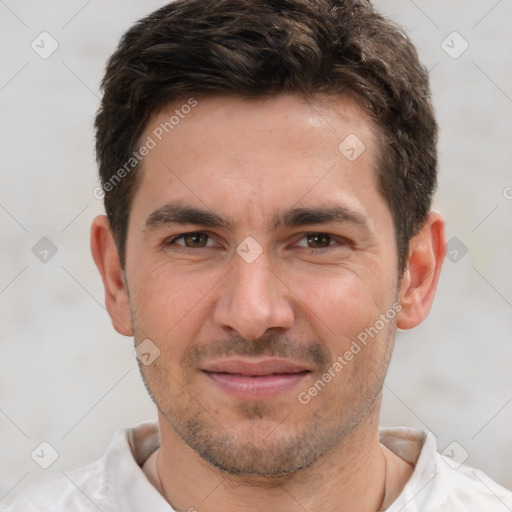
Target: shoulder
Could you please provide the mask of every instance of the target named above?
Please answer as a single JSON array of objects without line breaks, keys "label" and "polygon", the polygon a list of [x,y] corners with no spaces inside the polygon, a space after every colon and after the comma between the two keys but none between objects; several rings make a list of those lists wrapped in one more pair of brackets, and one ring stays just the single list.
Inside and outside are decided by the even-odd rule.
[{"label": "shoulder", "polygon": [[381,442],[403,459],[415,465],[415,469],[409,481],[398,498],[386,512],[394,512],[400,510],[420,510],[424,512],[474,512],[478,510],[489,512],[506,512],[512,510],[512,493],[495,482],[483,472],[462,463],[464,457],[456,450],[444,450],[444,455],[438,453],[436,441],[432,433],[416,429],[402,428],[390,428],[380,430]]},{"label": "shoulder", "polygon": [[437,454],[437,466],[438,470],[433,487],[442,499],[439,510],[444,511],[465,511],[484,510],[488,512],[506,512],[512,510],[512,493],[497,483],[483,472],[470,466],[457,463],[453,458]]},{"label": "shoulder", "polygon": [[31,485],[20,494],[14,502],[1,512],[62,512],[72,510],[78,512],[93,511],[97,512],[99,508],[105,512],[109,509],[96,505],[96,501],[104,502],[109,493],[101,458],[100,460],[79,469],[50,476]]},{"label": "shoulder", "polygon": [[131,505],[139,499],[144,499],[146,503],[158,502],[161,498],[157,491],[153,488],[142,472],[141,464],[159,444],[159,436],[157,422],[145,422],[134,428],[122,429],[116,432],[105,454],[99,459],[82,468],[53,475],[33,484],[23,491],[4,512],[86,512],[93,511],[112,512],[120,510],[128,510],[129,506],[126,501]]}]

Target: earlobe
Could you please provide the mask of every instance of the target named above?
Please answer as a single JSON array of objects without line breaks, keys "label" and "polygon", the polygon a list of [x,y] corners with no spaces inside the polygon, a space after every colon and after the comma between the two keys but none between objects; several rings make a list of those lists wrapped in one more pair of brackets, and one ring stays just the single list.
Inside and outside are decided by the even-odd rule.
[{"label": "earlobe", "polygon": [[407,267],[402,278],[400,287],[399,298],[402,308],[397,317],[397,327],[401,329],[409,329],[418,325],[425,319],[429,312],[434,298],[444,257],[445,240],[444,235],[444,221],[441,215],[435,212],[430,212],[420,232],[410,240]]},{"label": "earlobe", "polygon": [[109,219],[106,216],[102,215],[96,217],[93,221],[91,228],[91,236],[90,240],[92,256],[101,275],[103,281],[105,292],[105,302],[107,310],[111,318],[114,328],[121,334],[128,336],[133,336],[131,316],[128,293],[123,271],[110,227]]}]

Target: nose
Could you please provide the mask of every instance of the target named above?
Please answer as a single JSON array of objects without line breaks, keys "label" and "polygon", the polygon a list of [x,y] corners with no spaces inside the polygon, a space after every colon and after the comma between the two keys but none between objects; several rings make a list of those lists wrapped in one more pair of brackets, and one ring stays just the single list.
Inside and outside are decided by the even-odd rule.
[{"label": "nose", "polygon": [[236,254],[233,268],[225,277],[221,287],[221,294],[215,305],[214,318],[215,323],[226,330],[237,333],[246,339],[256,339],[263,335],[268,329],[277,328],[289,329],[293,325],[294,315],[291,299],[292,293],[269,265],[268,259],[263,253],[259,258],[249,264]]}]

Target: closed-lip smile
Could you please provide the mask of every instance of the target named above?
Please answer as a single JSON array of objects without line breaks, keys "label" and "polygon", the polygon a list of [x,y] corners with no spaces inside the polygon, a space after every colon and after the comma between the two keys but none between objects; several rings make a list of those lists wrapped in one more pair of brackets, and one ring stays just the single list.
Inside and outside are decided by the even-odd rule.
[{"label": "closed-lip smile", "polygon": [[238,398],[270,398],[290,390],[298,384],[311,370],[308,365],[281,358],[250,358],[233,357],[207,363],[201,368],[205,375],[223,391]]}]

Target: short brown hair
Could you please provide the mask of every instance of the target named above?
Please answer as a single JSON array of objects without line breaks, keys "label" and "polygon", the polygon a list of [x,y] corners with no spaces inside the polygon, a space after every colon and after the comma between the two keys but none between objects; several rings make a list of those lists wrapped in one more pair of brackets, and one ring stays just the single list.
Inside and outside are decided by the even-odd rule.
[{"label": "short brown hair", "polygon": [[380,189],[393,215],[399,259],[399,269],[403,270],[407,257],[409,241],[420,229],[430,209],[437,175],[437,127],[431,104],[427,70],[420,64],[415,48],[402,29],[376,12],[369,1],[361,0],[177,0],[138,21],[122,38],[117,49],[108,62],[102,85],[104,94],[96,119],[96,150],[106,209],[123,267],[131,202],[138,185],[137,164],[126,171],[126,165],[136,149],[150,116],[168,103],[194,96],[229,94],[250,98],[264,97],[282,92],[295,93],[306,96],[351,94],[376,123],[380,136],[378,175]]}]

